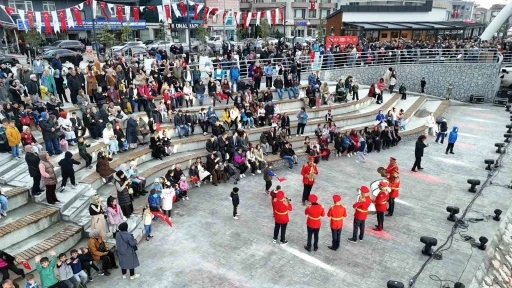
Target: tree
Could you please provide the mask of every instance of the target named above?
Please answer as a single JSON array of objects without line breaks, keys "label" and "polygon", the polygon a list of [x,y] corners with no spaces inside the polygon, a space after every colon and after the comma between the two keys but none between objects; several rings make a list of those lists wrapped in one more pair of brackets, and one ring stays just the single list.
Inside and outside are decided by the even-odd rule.
[{"label": "tree", "polygon": [[237,27],[236,33],[237,37],[237,41],[239,42],[244,39],[246,34],[245,30],[241,27],[239,27],[238,29]]},{"label": "tree", "polygon": [[121,41],[127,41],[131,40],[133,33],[133,29],[129,26],[129,22],[128,22],[124,24],[121,29]]},{"label": "tree", "polygon": [[260,37],[265,41],[267,41],[267,39],[270,35],[270,26],[266,19],[261,19],[259,27],[260,25],[259,33]]},{"label": "tree", "polygon": [[324,44],[326,35],[326,21],[323,19],[322,18],[318,26],[316,36],[317,36],[316,38],[319,44]]},{"label": "tree", "polygon": [[281,39],[280,38],[284,37],[284,34],[280,31],[276,29],[273,29],[270,34],[273,37],[277,39]]},{"label": "tree", "polygon": [[206,39],[209,35],[209,34],[208,30],[203,26],[205,25],[198,25],[198,26],[195,32],[196,36],[196,40],[201,42],[202,43],[206,43]]},{"label": "tree", "polygon": [[38,30],[36,26],[34,25],[33,27],[26,31],[25,43],[31,47],[37,50],[37,48],[41,47],[45,42],[45,38],[42,35]]},{"label": "tree", "polygon": [[111,29],[110,26],[105,24],[102,27],[97,34],[97,37],[102,44],[106,46],[104,47],[107,48],[111,47],[115,39],[114,33]]},{"label": "tree", "polygon": [[165,23],[162,21],[161,20],[159,24],[159,28],[160,29],[156,30],[155,38],[158,39],[164,40],[166,39],[165,28]]}]

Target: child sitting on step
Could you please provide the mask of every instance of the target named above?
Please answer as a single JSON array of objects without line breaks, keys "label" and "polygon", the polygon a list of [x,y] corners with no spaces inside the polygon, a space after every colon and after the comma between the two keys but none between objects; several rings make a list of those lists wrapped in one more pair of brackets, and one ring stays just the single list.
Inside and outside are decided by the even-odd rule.
[{"label": "child sitting on step", "polygon": [[88,276],[89,281],[92,281],[91,268],[93,268],[97,273],[97,274],[101,276],[104,275],[103,271],[98,268],[94,263],[93,260],[92,255],[86,247],[80,247],[78,250],[78,258],[80,261],[83,270],[85,270]]},{"label": "child sitting on step", "polygon": [[60,150],[63,152],[65,152],[69,150],[69,145],[65,138],[65,135],[60,135],[59,137],[60,141],[59,142]]},{"label": "child sitting on step", "polygon": [[185,174],[180,177],[179,186],[179,187],[181,191],[181,198],[184,200],[189,200],[189,198],[187,195],[187,191],[189,188],[188,182],[187,182]]}]

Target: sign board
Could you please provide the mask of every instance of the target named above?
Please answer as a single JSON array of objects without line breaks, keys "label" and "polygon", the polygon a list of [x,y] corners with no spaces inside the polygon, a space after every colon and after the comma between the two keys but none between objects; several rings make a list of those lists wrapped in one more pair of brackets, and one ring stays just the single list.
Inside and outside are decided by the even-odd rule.
[{"label": "sign board", "polygon": [[350,44],[357,45],[359,41],[358,36],[327,36],[326,39],[326,49],[330,49],[331,46],[335,46],[339,45],[341,49]]},{"label": "sign board", "polygon": [[177,24],[171,23],[173,24],[170,24],[171,29],[186,29],[190,28],[192,29],[196,29],[198,28],[200,24],[196,24],[192,23],[188,24],[189,23],[175,23]]},{"label": "sign board", "polygon": [[[101,29],[106,25],[108,25],[110,29],[115,30],[120,30],[124,25],[128,25],[132,29],[146,29],[146,20],[140,20],[137,22],[122,22],[111,19],[110,21],[104,20],[96,20],[95,25],[97,30]],[[69,31],[84,31],[93,29],[92,20],[87,20],[83,20],[83,25],[81,26],[76,25],[73,27],[68,27]],[[17,24],[18,30],[23,31],[27,30],[29,26],[28,21],[29,20],[25,20],[25,27],[21,19],[17,19]],[[41,27],[41,31],[45,32],[45,23],[43,22]],[[53,21],[51,21],[52,26],[53,28]]]}]

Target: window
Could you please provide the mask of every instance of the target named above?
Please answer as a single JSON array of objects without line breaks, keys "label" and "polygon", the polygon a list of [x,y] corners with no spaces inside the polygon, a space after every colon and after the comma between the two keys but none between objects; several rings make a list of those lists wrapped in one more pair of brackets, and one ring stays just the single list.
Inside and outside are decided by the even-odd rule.
[{"label": "window", "polygon": [[313,10],[309,10],[309,18],[316,18],[317,16],[317,12],[316,14],[317,10],[315,9]]},{"label": "window", "polygon": [[294,12],[294,18],[305,19],[305,9],[295,9]]},{"label": "window", "polygon": [[330,14],[330,10],[328,9],[322,9],[321,12],[320,18],[322,19],[326,19],[329,14]]},{"label": "window", "polygon": [[44,1],[42,2],[43,10],[46,11],[56,11],[55,2],[51,1]]},{"label": "window", "polygon": [[15,13],[17,13],[17,10],[20,9],[27,11],[29,11],[27,10],[33,11],[32,1],[13,0],[9,0],[8,2],[8,6],[16,9]]}]

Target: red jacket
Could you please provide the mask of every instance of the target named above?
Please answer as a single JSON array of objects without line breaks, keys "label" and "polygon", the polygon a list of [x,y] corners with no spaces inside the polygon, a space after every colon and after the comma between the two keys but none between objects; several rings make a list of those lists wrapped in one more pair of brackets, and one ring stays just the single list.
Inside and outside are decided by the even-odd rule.
[{"label": "red jacket", "polygon": [[307,227],[312,228],[320,228],[321,226],[321,217],[325,216],[325,213],[323,205],[317,204],[315,205],[308,205],[305,210],[305,215],[307,215]]},{"label": "red jacket", "polygon": [[278,200],[276,197],[273,202],[273,205],[275,222],[279,224],[287,224],[289,221],[288,211],[292,211],[292,207],[291,203],[286,204],[282,201],[284,200]]},{"label": "red jacket", "polygon": [[355,148],[356,149],[360,148],[359,147],[359,139],[358,135],[354,134],[352,135],[350,135],[351,140],[354,142]]},{"label": "red jacket", "polygon": [[386,212],[387,210],[387,204],[388,198],[389,198],[387,193],[383,191],[380,191],[374,200],[374,202],[376,209],[377,212]]},{"label": "red jacket", "polygon": [[353,204],[353,208],[355,208],[354,218],[358,220],[366,220],[368,213],[368,208],[370,205],[372,200],[369,196],[367,197],[363,197],[357,202]]},{"label": "red jacket", "polygon": [[399,197],[399,193],[400,181],[397,177],[396,179],[390,182],[389,187],[391,190],[389,197],[393,198],[397,198]]},{"label": "red jacket", "polygon": [[395,164],[389,164],[386,169],[385,171],[386,171],[388,181],[391,182],[394,178],[393,174],[396,172],[397,173],[399,173],[399,169],[397,165]]},{"label": "red jacket", "polygon": [[328,217],[331,217],[330,224],[331,229],[337,230],[342,228],[343,226],[343,220],[347,215],[346,209],[343,205],[340,204],[331,206],[327,214]]},{"label": "red jacket", "polygon": [[261,66],[257,67],[255,66],[253,69],[253,73],[254,77],[252,78],[261,78],[263,75],[263,68],[262,70]]},{"label": "red jacket", "polygon": [[311,166],[308,164],[304,164],[301,171],[301,175],[303,176],[303,181],[302,181],[304,184],[313,185],[315,181],[314,177],[313,180],[310,180],[307,176],[312,172],[316,175],[318,175],[318,170],[316,165]]}]

